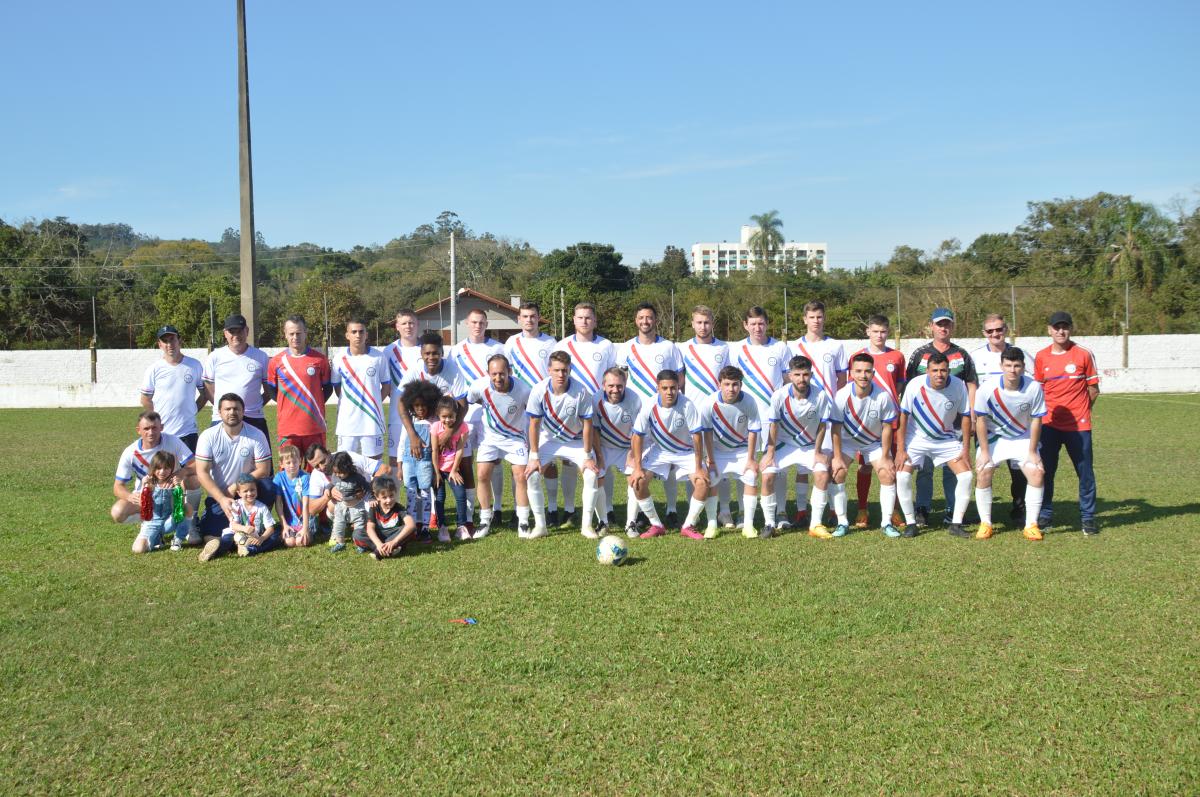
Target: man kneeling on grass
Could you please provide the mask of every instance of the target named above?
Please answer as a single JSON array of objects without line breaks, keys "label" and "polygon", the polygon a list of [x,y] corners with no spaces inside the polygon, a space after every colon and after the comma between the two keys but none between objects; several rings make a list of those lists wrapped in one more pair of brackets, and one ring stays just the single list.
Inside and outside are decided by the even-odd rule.
[{"label": "man kneeling on grass", "polygon": [[[185,490],[185,502],[193,515],[200,502],[200,486],[196,476],[192,452],[181,439],[163,432],[161,416],[156,411],[145,411],[139,414],[136,429],[138,438],[124,450],[118,462],[113,490],[116,500],[109,512],[115,523],[138,523],[141,519],[141,490],[149,474],[151,460],[160,450],[172,454],[175,463],[174,484],[181,484]],[[187,543],[193,545],[200,543],[199,533],[192,529],[187,536]],[[133,490],[128,486],[132,480]]]}]

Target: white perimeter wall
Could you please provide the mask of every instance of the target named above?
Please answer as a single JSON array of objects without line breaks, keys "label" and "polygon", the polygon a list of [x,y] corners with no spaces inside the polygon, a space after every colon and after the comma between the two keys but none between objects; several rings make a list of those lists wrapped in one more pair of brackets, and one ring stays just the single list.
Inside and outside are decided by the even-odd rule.
[{"label": "white perimeter wall", "polygon": [[[139,403],[138,385],[146,367],[161,355],[156,349],[128,350],[98,350],[97,357],[97,383],[90,382],[90,355],[88,350],[0,351],[0,408],[73,407],[136,407]],[[1102,376],[1102,392],[1128,393],[1200,392],[1200,335],[1141,335],[1128,338],[1130,369],[1122,368],[1122,338],[1118,336],[1079,337],[1076,341],[1094,351]],[[1020,338],[1016,344],[1033,352],[1050,345],[1048,338]],[[904,339],[900,346],[906,356],[926,340],[922,339]],[[982,339],[956,339],[958,344],[969,350],[983,345]],[[208,353],[203,349],[187,349],[184,353],[203,362]],[[854,351],[864,343],[860,341],[847,341],[847,351]],[[279,349],[267,349],[273,355]]]}]

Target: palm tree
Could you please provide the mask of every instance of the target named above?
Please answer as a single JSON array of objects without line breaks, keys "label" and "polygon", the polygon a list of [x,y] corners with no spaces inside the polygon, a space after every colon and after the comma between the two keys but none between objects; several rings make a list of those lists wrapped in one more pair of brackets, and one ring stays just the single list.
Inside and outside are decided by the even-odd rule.
[{"label": "palm tree", "polygon": [[760,263],[764,266],[771,265],[770,253],[781,248],[784,242],[784,238],[781,229],[784,223],[778,216],[778,210],[772,210],[766,213],[750,216],[751,220],[758,228],[749,238],[748,245],[759,254]]}]

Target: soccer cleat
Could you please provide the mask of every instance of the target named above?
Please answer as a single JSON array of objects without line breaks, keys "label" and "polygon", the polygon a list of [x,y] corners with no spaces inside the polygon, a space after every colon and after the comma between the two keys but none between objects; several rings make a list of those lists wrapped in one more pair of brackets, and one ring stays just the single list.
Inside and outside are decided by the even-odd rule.
[{"label": "soccer cleat", "polygon": [[854,528],[859,529],[865,529],[869,528],[869,514],[867,509],[863,508],[858,510],[854,524]]},{"label": "soccer cleat", "polygon": [[485,538],[490,534],[491,528],[491,523],[481,524],[474,532],[471,539],[477,540]]},{"label": "soccer cleat", "polygon": [[630,523],[625,530],[626,536],[629,538],[638,538],[641,533],[636,523]]},{"label": "soccer cleat", "polygon": [[518,538],[523,539],[529,538],[531,531],[529,525],[526,523],[521,523],[518,525],[517,534]]},{"label": "soccer cleat", "polygon": [[758,537],[758,533],[753,526],[744,526],[742,530],[742,536],[748,539],[753,539]]},{"label": "soccer cleat", "polygon": [[893,523],[889,523],[882,528],[882,530],[885,536],[891,538],[896,538],[901,536],[901,533]]},{"label": "soccer cleat", "polygon": [[992,524],[980,522],[974,538],[981,540],[985,540],[990,538],[993,536],[994,530]]},{"label": "soccer cleat", "polygon": [[964,529],[961,523],[950,523],[948,527],[948,533],[952,536],[960,538],[970,538],[970,533]]},{"label": "soccer cleat", "polygon": [[608,535],[610,532],[609,524],[606,522],[600,522],[595,530],[598,538],[601,538]]},{"label": "soccer cleat", "polygon": [[1033,541],[1039,541],[1043,540],[1043,534],[1038,525],[1035,523],[1026,527],[1023,531],[1023,535],[1025,539]]},{"label": "soccer cleat", "polygon": [[714,525],[706,528],[703,536],[705,540],[716,539],[719,535],[721,530],[718,526]]},{"label": "soccer cleat", "polygon": [[928,518],[929,510],[924,508],[917,508],[915,514],[916,524],[918,528],[923,529],[928,527]]},{"label": "soccer cleat", "polygon": [[579,520],[578,513],[574,510],[569,510],[564,512],[560,512],[560,518],[558,524],[557,524],[559,528],[568,528],[574,525]]},{"label": "soccer cleat", "polygon": [[671,511],[667,513],[665,518],[664,525],[666,527],[675,527],[678,523],[678,517],[676,511]]},{"label": "soccer cleat", "polygon": [[330,543],[329,552],[334,554],[342,552],[346,549],[346,543],[342,541],[336,541],[331,540]]},{"label": "soccer cleat", "polygon": [[182,551],[184,541],[177,537],[173,537],[170,547],[170,550],[174,552]]},{"label": "soccer cleat", "polygon": [[[804,528],[809,525],[810,519],[810,511],[806,508],[797,511],[794,516],[793,525],[798,528]],[[817,524],[820,525],[820,518],[817,519]]]},{"label": "soccer cleat", "polygon": [[776,526],[766,525],[759,534],[759,539],[770,539],[777,536]]},{"label": "soccer cleat", "polygon": [[209,561],[217,555],[220,545],[219,539],[214,538],[206,542],[198,556],[199,562],[205,562]]},{"label": "soccer cleat", "polygon": [[443,543],[451,543],[451,535],[446,527],[440,527],[438,532],[437,537],[438,542]]},{"label": "soccer cleat", "polygon": [[580,532],[583,537],[594,540],[599,539],[600,535],[593,528],[589,527],[583,527]]},{"label": "soccer cleat", "polygon": [[640,534],[639,537],[643,539],[665,536],[666,534],[666,530],[664,526],[658,525],[651,525],[648,529]]},{"label": "soccer cleat", "polygon": [[545,526],[535,526],[532,531],[529,532],[527,539],[532,539],[541,538],[549,536],[549,529]]},{"label": "soccer cleat", "polygon": [[680,535],[687,538],[700,540],[704,539],[704,535],[696,530],[694,527],[689,525],[690,526],[684,526],[680,531]]},{"label": "soccer cleat", "polygon": [[901,536],[905,538],[915,538],[919,533],[919,527],[914,523],[910,524],[906,524]]},{"label": "soccer cleat", "polygon": [[780,531],[788,530],[792,528],[793,524],[784,516],[777,518],[777,523],[776,528]]},{"label": "soccer cleat", "polygon": [[825,526],[818,524],[808,529],[808,535],[815,538],[822,539],[830,539],[833,535],[827,530]]},{"label": "soccer cleat", "polygon": [[456,534],[458,541],[468,541],[472,539],[472,532],[465,524],[457,527]]},{"label": "soccer cleat", "polygon": [[838,523],[831,535],[833,538],[838,538],[846,536],[849,532],[849,527],[845,524]]},{"label": "soccer cleat", "polygon": [[729,529],[735,528],[734,520],[730,512],[726,511],[727,512],[718,512],[717,523],[724,528]]},{"label": "soccer cleat", "polygon": [[1092,537],[1100,535],[1100,530],[1095,520],[1090,519],[1082,521],[1082,532],[1085,537]]}]

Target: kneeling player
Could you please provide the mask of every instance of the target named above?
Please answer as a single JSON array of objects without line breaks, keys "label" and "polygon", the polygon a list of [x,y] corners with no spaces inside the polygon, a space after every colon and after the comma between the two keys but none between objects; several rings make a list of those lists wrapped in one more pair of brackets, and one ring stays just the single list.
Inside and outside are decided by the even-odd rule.
[{"label": "kneeling player", "polygon": [[[633,390],[627,390],[627,374],[622,368],[614,366],[606,370],[603,375],[602,393],[596,399],[594,415],[595,451],[603,489],[597,494],[597,512],[600,516],[601,531],[606,524],[607,515],[612,509],[610,499],[618,471],[628,476],[632,473],[631,450],[634,423],[642,407],[640,398]],[[627,478],[627,515],[626,532],[628,537],[639,537],[636,521],[638,502],[631,483]]]},{"label": "kneeling player", "polygon": [[992,482],[996,467],[1005,461],[1017,463],[1026,478],[1024,538],[1035,541],[1043,539],[1037,520],[1043,499],[1043,482],[1044,472],[1038,451],[1042,419],[1047,414],[1041,384],[1024,374],[1025,366],[1024,355],[1021,349],[1009,346],[1001,355],[1002,374],[987,381],[977,392],[974,406],[978,444],[976,460],[977,484],[975,492],[977,508],[981,522],[975,538],[986,539],[992,536]]},{"label": "kneeling player", "polygon": [[918,534],[912,490],[912,473],[929,459],[935,467],[946,464],[957,478],[953,516],[948,530],[951,535],[961,537],[971,536],[962,527],[962,520],[970,497],[971,473],[967,448],[970,437],[970,425],[968,391],[964,382],[949,373],[949,360],[945,353],[934,351],[927,360],[927,371],[908,382],[902,399],[896,458],[898,495],[906,521],[903,537],[914,537]]},{"label": "kneeling player", "polygon": [[[743,536],[753,538],[757,536],[753,523],[758,501],[757,481],[758,464],[755,458],[761,427],[756,401],[742,391],[743,372],[735,366],[726,366],[718,372],[718,391],[704,402],[701,414],[714,488],[718,487],[728,479],[740,479],[744,487],[743,501],[741,500]],[[704,536],[711,539],[718,535],[717,520],[709,513],[709,524]]]},{"label": "kneeling player", "polygon": [[709,499],[709,474],[704,462],[703,422],[695,405],[681,393],[678,372],[665,368],[656,375],[658,397],[647,403],[638,416],[633,428],[632,454],[634,469],[631,478],[639,506],[651,523],[651,527],[641,534],[642,538],[663,536],[666,532],[649,492],[651,478],[656,477],[666,480],[668,476],[683,471],[694,486],[688,512],[680,534],[691,539],[705,538],[694,527],[701,511],[706,510],[710,526],[716,523],[716,495]]},{"label": "kneeling player", "polygon": [[772,395],[768,423],[768,442],[766,451],[758,465],[763,477],[762,501],[765,525],[760,537],[765,538],[774,537],[777,511],[774,489],[776,475],[795,465],[798,473],[811,473],[813,477],[812,509],[809,532],[810,536],[826,539],[833,535],[820,523],[828,498],[829,468],[827,458],[821,450],[827,426],[833,415],[833,405],[828,393],[811,385],[812,363],[807,357],[797,355],[789,360],[787,377],[789,382]]},{"label": "kneeling player", "polygon": [[[850,463],[861,457],[860,471],[876,471],[880,482],[881,526],[887,537],[899,537],[900,533],[891,522],[896,498],[895,473],[890,454],[893,440],[892,422],[897,419],[897,407],[890,394],[874,382],[874,361],[870,354],[860,352],[852,356],[850,363],[850,383],[839,390],[835,398],[831,433],[833,452],[831,473],[834,484],[832,497],[838,524],[833,533],[834,537],[844,536],[848,531],[847,499],[844,487]],[[866,504],[860,503],[860,517],[866,514]]]},{"label": "kneeling player", "polygon": [[494,513],[492,476],[498,466],[502,468],[502,460],[508,461],[512,467],[519,531],[528,535],[530,516],[525,476],[528,454],[526,434],[528,426],[526,413],[530,390],[523,382],[513,379],[508,359],[503,354],[494,354],[486,360],[488,376],[474,381],[467,390],[467,402],[481,407],[482,433],[476,453],[477,480],[480,509],[480,525],[473,535],[473,539],[481,539],[490,533]]}]

